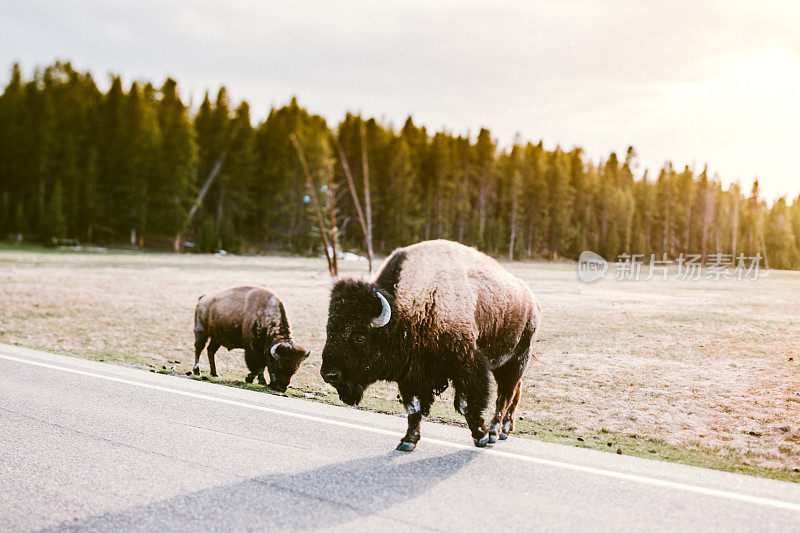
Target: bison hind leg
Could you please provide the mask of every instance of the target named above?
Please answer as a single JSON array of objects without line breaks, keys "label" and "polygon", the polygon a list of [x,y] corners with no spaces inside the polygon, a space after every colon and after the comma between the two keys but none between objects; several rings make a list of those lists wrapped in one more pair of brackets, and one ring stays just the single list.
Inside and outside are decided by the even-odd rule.
[{"label": "bison hind leg", "polygon": [[514,421],[515,411],[520,398],[521,383],[518,383],[515,394],[503,420],[502,431],[498,437],[502,440],[506,439],[508,435],[514,430]]},{"label": "bison hind leg", "polygon": [[202,328],[194,330],[195,338],[195,360],[193,368],[193,375],[200,375],[199,362],[200,356],[208,340],[208,337],[205,332]]},{"label": "bison hind leg", "polygon": [[455,398],[454,402],[456,410],[464,415],[471,432],[474,444],[478,447],[483,447],[490,443],[490,438],[485,426],[482,413],[488,405],[490,384],[489,377],[489,369],[485,362],[474,358],[475,365],[463,367],[461,375],[455,381]]},{"label": "bison hind leg", "polygon": [[503,365],[493,370],[497,386],[497,398],[495,414],[489,426],[490,440],[495,443],[498,439],[505,440],[514,428],[514,416],[517,404],[520,398],[521,380],[530,356],[530,346],[532,333],[526,331],[516,348],[513,356]]}]

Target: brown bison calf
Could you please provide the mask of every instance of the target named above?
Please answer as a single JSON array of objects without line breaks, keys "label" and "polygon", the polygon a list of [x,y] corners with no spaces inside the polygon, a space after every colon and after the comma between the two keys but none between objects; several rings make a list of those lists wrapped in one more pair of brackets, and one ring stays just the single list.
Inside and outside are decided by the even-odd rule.
[{"label": "brown bison calf", "polygon": [[242,286],[224,290],[215,294],[200,296],[196,307],[194,327],[195,339],[195,357],[194,374],[199,374],[199,360],[201,352],[210,338],[207,351],[211,376],[217,376],[214,355],[221,345],[228,349],[241,348],[245,349],[245,361],[249,371],[245,381],[251,384],[256,376],[260,384],[267,385],[263,373],[267,367],[270,377],[270,388],[284,392],[288,386],[290,379],[310,352],[292,341],[291,329],[282,302],[273,294],[264,288],[251,286]]}]

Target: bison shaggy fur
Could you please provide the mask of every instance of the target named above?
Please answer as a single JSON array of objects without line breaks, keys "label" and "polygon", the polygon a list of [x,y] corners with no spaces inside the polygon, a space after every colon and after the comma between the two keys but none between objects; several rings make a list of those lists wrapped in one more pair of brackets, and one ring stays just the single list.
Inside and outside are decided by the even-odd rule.
[{"label": "bison shaggy fur", "polygon": [[[335,387],[343,402],[353,405],[359,403],[365,390],[371,383],[381,380],[397,382],[401,399],[408,413],[408,430],[397,449],[412,451],[419,439],[420,417],[428,414],[435,397],[451,384],[455,387],[455,409],[465,416],[476,445],[481,446],[507,437],[514,425],[514,413],[520,397],[520,380],[529,360],[541,318],[541,308],[526,283],[512,275],[495,260],[472,248],[451,241],[435,240],[397,249],[389,256],[374,281],[343,279],[333,285],[329,308],[326,345],[323,351],[321,373],[324,380]],[[487,430],[481,415],[488,404],[491,374],[497,382],[496,411]]]}]

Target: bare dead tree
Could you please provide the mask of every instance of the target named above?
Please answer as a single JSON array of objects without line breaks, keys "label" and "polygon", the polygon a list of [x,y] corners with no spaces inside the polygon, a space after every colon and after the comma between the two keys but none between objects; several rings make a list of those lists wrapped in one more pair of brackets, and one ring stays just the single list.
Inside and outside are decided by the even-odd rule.
[{"label": "bare dead tree", "polygon": [[732,196],[734,200],[734,204],[732,216],[732,243],[731,245],[732,255],[735,259],[736,256],[738,239],[739,205],[739,196],[738,189]]},{"label": "bare dead tree", "polygon": [[[513,261],[518,230],[519,220],[519,202],[518,200],[521,176],[519,171],[520,165],[520,154],[515,154],[513,150],[511,153],[512,158],[511,165],[511,185],[510,183],[511,195],[510,218],[509,223],[510,227],[509,244],[509,261]],[[515,138],[515,143],[522,143],[518,134]]]},{"label": "bare dead tree", "polygon": [[182,230],[176,237],[174,243],[174,251],[179,251],[182,234],[186,232],[190,224],[203,202],[214,181],[220,173],[223,167],[232,143],[237,135],[241,125],[240,121],[236,121],[226,141],[204,183],[200,190],[196,199],[187,217]]},{"label": "bare dead tree", "polygon": [[511,196],[510,223],[509,250],[509,261],[513,261],[514,259],[515,244],[516,240],[518,225],[518,172],[515,167],[512,171]]},{"label": "bare dead tree", "polygon": [[331,248],[329,242],[326,231],[322,212],[314,184],[301,146],[295,134],[291,133],[289,137],[293,145],[298,156],[302,171],[305,177],[310,197],[314,206],[317,220],[318,227],[328,265],[329,272],[332,277],[337,277],[337,273],[335,261],[336,254],[336,250]]},{"label": "bare dead tree", "polygon": [[330,219],[330,241],[332,249],[332,261],[334,276],[338,275],[338,251],[339,247],[338,236],[338,226],[336,220],[337,210],[336,208],[335,193],[334,172],[332,164],[328,169],[329,181],[325,191],[327,195],[329,217]]},{"label": "bare dead tree", "polygon": [[372,273],[372,251],[370,235],[364,214],[362,209],[361,204],[344,148],[338,138],[334,137],[335,142],[339,156],[340,163],[343,169],[353,201],[362,230],[364,237],[364,242],[368,257],[369,272]]},{"label": "bare dead tree", "polygon": [[372,218],[371,199],[370,184],[368,160],[366,144],[366,136],[364,123],[362,121],[360,130],[361,136],[362,170],[364,184],[365,200],[366,229],[367,233],[366,239],[367,241],[367,249],[369,260],[369,271],[372,271],[373,244],[372,237]]},{"label": "bare dead tree", "polygon": [[769,270],[769,265],[766,246],[765,241],[763,223],[763,219],[759,224],[759,229],[761,245],[761,250],[762,250],[765,269]]},{"label": "bare dead tree", "polygon": [[707,252],[708,244],[708,234],[712,229],[714,212],[717,206],[716,205],[715,197],[710,189],[706,189],[701,192],[702,196],[703,213],[701,214],[702,218],[701,243],[701,251],[702,263],[705,264],[708,256]]}]

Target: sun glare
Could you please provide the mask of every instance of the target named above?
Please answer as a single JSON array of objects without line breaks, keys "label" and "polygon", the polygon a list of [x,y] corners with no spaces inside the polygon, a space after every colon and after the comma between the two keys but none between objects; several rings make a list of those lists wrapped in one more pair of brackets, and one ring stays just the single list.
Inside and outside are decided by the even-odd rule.
[{"label": "sun glare", "polygon": [[[797,194],[798,188],[797,177],[791,174],[792,160],[800,141],[800,60],[784,48],[776,48],[748,58],[710,79],[677,86],[671,104],[665,113],[667,120],[681,121],[689,126],[685,134],[696,148],[698,158],[704,156],[725,176],[732,180],[740,178],[747,182],[757,175],[770,176],[770,191],[776,194]],[[708,148],[720,145],[716,153],[711,153]]]}]

